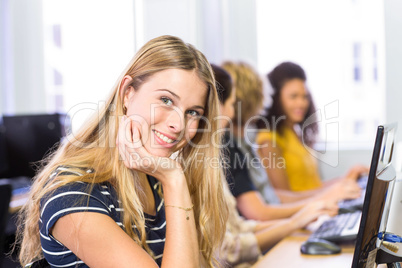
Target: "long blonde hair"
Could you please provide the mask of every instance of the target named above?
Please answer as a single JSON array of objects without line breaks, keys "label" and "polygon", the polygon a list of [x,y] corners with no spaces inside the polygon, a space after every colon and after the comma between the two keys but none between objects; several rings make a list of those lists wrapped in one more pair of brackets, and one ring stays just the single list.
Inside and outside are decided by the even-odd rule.
[{"label": "long blonde hair", "polygon": [[237,62],[227,61],[222,64],[222,66],[231,76],[233,80],[234,87],[236,88],[236,102],[240,103],[240,107],[237,105],[235,105],[235,115],[232,122],[240,122],[243,127],[249,119],[253,116],[257,114],[262,107],[264,95],[263,94],[263,83],[261,78],[257,71],[249,64],[245,62]]},{"label": "long blonde hair", "polygon": [[[208,94],[206,106],[205,119],[200,121],[199,129],[204,129],[197,132],[191,143],[196,145],[187,144],[181,151],[178,159],[183,167],[187,180],[194,207],[194,211],[199,242],[203,263],[209,266],[214,266],[218,264],[215,253],[219,248],[225,232],[225,225],[228,213],[221,182],[222,175],[222,168],[209,166],[197,159],[197,155],[203,156],[205,160],[212,160],[221,159],[219,148],[210,144],[219,144],[221,136],[217,135],[218,123],[214,118],[218,115],[218,100],[213,73],[209,63],[203,54],[192,46],[173,36],[162,36],[151,40],[139,50],[118,79],[106,103],[74,136],[70,135],[57,151],[48,157],[40,171],[35,177],[30,194],[30,201],[21,209],[19,228],[17,232],[17,243],[21,243],[19,259],[23,266],[28,263],[43,257],[40,243],[39,230],[40,201],[45,195],[61,186],[74,181],[83,181],[91,184],[110,181],[115,188],[124,210],[122,220],[126,233],[137,243],[152,254],[146,243],[145,222],[143,210],[140,200],[141,190],[137,173],[127,168],[119,158],[119,152],[115,145],[119,124],[119,119],[124,113],[123,109],[122,94],[119,88],[124,76],[129,75],[133,80],[132,86],[137,89],[151,76],[160,71],[172,68],[190,70],[195,70],[199,77],[208,86]],[[92,168],[94,173],[81,176],[49,176],[60,165],[66,165],[76,168]],[[138,233],[132,230],[132,224],[137,226]]]}]

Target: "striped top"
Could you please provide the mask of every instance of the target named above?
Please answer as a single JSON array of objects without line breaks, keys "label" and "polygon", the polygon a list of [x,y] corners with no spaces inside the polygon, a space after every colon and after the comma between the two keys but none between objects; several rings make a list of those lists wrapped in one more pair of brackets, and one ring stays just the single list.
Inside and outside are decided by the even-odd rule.
[{"label": "striped top", "polygon": [[[58,219],[66,215],[77,212],[94,212],[104,214],[110,217],[124,230],[121,220],[121,213],[123,210],[120,206],[120,202],[117,197],[117,193],[110,183],[94,184],[92,190],[90,184],[81,182],[74,182],[58,188],[56,191],[45,197],[41,200],[40,217],[39,225],[42,250],[47,261],[51,267],[89,267],[61,243],[55,239],[49,231]],[[164,201],[159,195],[157,191],[160,184],[155,178],[148,176],[148,180],[153,191],[157,211],[155,216],[151,215],[145,214],[145,227],[147,235],[147,244],[153,252],[155,261],[159,266],[161,265],[166,235],[166,221],[165,216]],[[58,167],[52,176],[72,174],[66,167],[65,167]],[[93,170],[87,170],[88,174]]]}]

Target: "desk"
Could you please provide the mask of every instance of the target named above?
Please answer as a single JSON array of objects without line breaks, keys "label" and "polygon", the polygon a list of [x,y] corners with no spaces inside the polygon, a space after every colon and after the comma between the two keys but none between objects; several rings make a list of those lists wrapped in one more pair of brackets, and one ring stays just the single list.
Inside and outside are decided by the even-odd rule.
[{"label": "desk", "polygon": [[9,213],[12,214],[17,213],[21,208],[27,201],[29,196],[29,192],[24,192],[26,193],[23,193],[15,195],[12,196],[11,199],[9,207]]},{"label": "desk", "polygon": [[[342,250],[341,254],[321,256],[305,255],[300,253],[301,244],[309,237],[309,233],[300,231],[293,234],[287,237],[280,242],[259,260],[253,267],[254,268],[281,267],[279,268],[299,268],[297,267],[308,268],[347,268],[351,267],[354,251],[354,245],[342,245]],[[387,267],[385,266],[377,266],[380,267]]]}]

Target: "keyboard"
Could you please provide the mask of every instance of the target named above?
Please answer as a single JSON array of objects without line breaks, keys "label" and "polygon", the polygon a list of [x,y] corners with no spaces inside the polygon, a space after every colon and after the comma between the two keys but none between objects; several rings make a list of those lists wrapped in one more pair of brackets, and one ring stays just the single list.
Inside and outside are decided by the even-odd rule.
[{"label": "keyboard", "polygon": [[326,221],[315,231],[310,235],[309,239],[318,238],[333,242],[343,242],[356,240],[359,228],[362,211],[356,211],[355,212],[340,214],[333,217]]},{"label": "keyboard", "polygon": [[358,210],[362,211],[364,202],[365,194],[365,189],[362,189],[360,197],[359,197],[355,199],[341,200],[343,201],[338,202],[339,212],[339,214],[351,212]]},{"label": "keyboard", "polygon": [[339,202],[338,203],[339,211],[340,215],[342,213],[352,212],[358,210],[362,210],[363,208],[364,201],[366,189],[368,178],[368,176],[361,176],[357,181],[358,184],[362,190],[361,193],[360,197],[355,199],[343,200]]}]

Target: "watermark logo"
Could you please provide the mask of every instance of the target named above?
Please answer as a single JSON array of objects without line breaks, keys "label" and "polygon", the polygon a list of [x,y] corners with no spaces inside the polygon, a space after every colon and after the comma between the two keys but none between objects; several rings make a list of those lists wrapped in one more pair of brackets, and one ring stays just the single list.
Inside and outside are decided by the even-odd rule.
[{"label": "watermark logo", "polygon": [[[339,163],[339,102],[340,101],[336,100],[324,106],[324,119],[322,116],[321,109],[318,109],[314,114],[307,118],[302,127],[303,130],[310,125],[315,123],[319,123],[321,127],[321,131],[324,131],[325,135],[325,139],[321,142],[319,147],[323,148],[312,148],[308,146],[304,139],[304,135],[302,135],[302,142],[307,151],[317,159],[322,162],[327,164],[335,168]],[[328,134],[332,133],[331,151],[329,151],[329,143]]]},{"label": "watermark logo", "polygon": [[[160,105],[152,104],[148,113],[130,115],[130,120],[137,126],[143,137],[141,141],[144,145],[152,134],[154,126],[161,127],[158,131],[165,131],[162,124],[176,124],[180,130],[176,134],[175,138],[180,141],[185,140],[184,144],[199,149],[204,149],[212,146],[220,149],[232,146],[240,140],[253,149],[254,152],[269,145],[265,144],[257,144],[254,138],[261,129],[255,128],[255,122],[259,121],[265,124],[262,130],[272,132],[272,141],[269,146],[277,147],[277,136],[278,125],[286,120],[286,116],[280,116],[277,118],[272,118],[270,123],[265,116],[257,115],[249,118],[242,128],[238,127],[239,122],[235,122],[226,116],[220,115],[213,118],[208,118],[204,116],[192,117],[187,117],[185,112],[181,111],[178,107],[161,107]],[[314,157],[318,160],[335,168],[339,163],[339,101],[336,100],[324,106],[323,111],[319,109],[305,121],[301,127],[301,141],[305,149]],[[110,122],[122,122],[116,119],[114,114],[115,110],[114,104],[108,107],[109,113],[108,117],[103,116],[98,112],[104,109],[105,102],[99,103],[84,103],[74,106],[67,114],[72,123],[84,111],[93,111],[99,118],[93,118],[93,121],[98,121],[97,131],[101,131],[102,128],[115,126]],[[243,159],[235,159],[235,164],[240,167],[246,165],[256,168],[285,168],[286,164],[282,156],[269,152],[269,155],[261,156],[255,155],[255,157]],[[107,146],[116,147],[116,142],[112,137],[105,135],[99,135],[97,141],[91,144],[87,144],[72,133],[66,137],[69,142],[81,147],[96,146],[103,147]],[[311,145],[306,141],[305,131],[311,124],[319,124],[324,138],[317,146]],[[196,134],[203,135],[209,135],[211,142],[200,144],[192,139]],[[222,136],[223,132],[231,133],[228,140],[216,143],[216,136]],[[215,167],[221,159],[203,159],[199,161],[207,165],[208,160]],[[149,144],[150,148],[160,148],[153,138]],[[217,123],[226,126],[213,130],[212,125]],[[141,161],[145,164],[153,161],[148,159]],[[236,112],[242,113],[240,104]],[[328,135],[331,132],[331,142],[329,142]],[[161,162],[151,164],[158,166]],[[135,161],[139,161],[138,157],[134,157]],[[202,124],[204,128],[198,128]],[[129,135],[125,139],[130,140]],[[195,120],[198,124],[193,124]],[[240,135],[244,138],[239,139]],[[195,135],[189,135],[190,132]],[[161,122],[160,118],[164,118]]]}]

